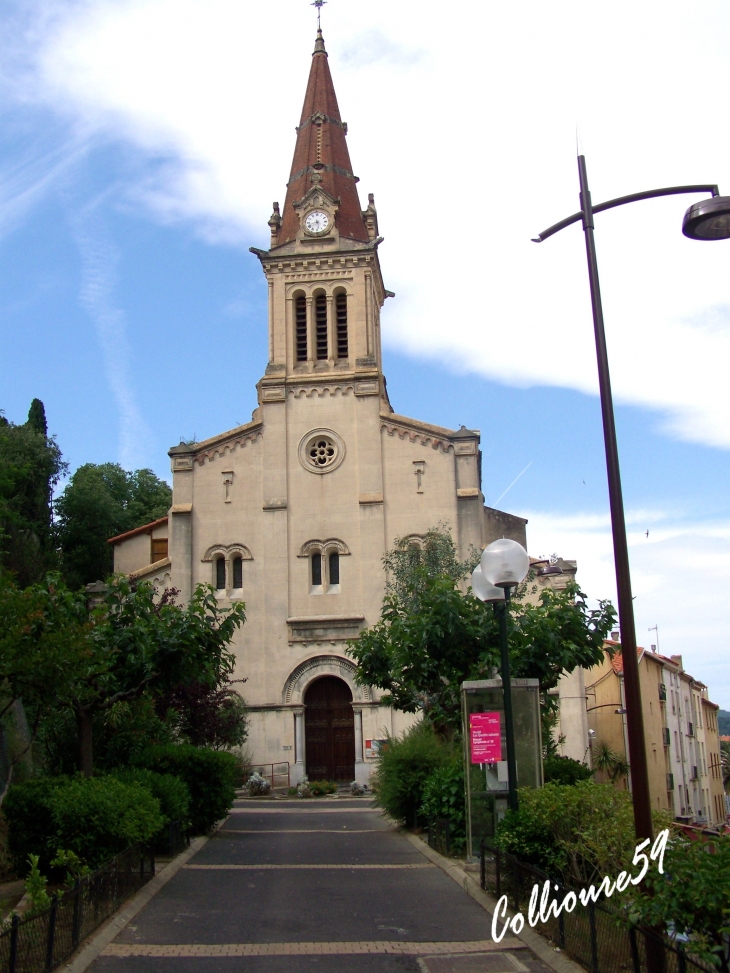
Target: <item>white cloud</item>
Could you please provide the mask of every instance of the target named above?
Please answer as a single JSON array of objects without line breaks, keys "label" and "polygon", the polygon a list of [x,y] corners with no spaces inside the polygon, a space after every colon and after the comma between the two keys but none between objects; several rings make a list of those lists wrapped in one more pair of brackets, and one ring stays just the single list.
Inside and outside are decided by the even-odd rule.
[{"label": "white cloud", "polygon": [[[324,26],[340,102],[350,126],[351,153],[365,190],[377,190],[387,282],[399,295],[387,312],[384,334],[390,346],[516,385],[545,384],[596,392],[596,378],[581,228],[576,226],[539,246],[529,242],[536,232],[578,207],[573,133],[579,119],[595,201],[658,185],[717,180],[730,192],[730,130],[716,121],[727,114],[726,55],[730,11],[709,0],[695,4],[689,20],[684,2],[607,4],[550,6],[531,0],[501,6],[473,1],[449,10],[397,0],[388,4],[356,0],[325,9]],[[163,220],[193,219],[209,240],[264,241],[270,201],[283,196],[315,27],[310,8],[296,0],[264,5],[243,0],[86,0],[61,7],[35,31],[29,54],[36,70],[21,92],[51,106],[84,131],[133,142],[158,163],[132,193]],[[658,426],[672,436],[730,448],[730,386],[724,379],[729,354],[727,244],[704,245],[682,239],[678,229],[687,197],[650,201],[597,217],[597,233],[615,396],[657,411]],[[586,35],[592,38],[589,61],[581,54]],[[703,51],[688,68],[687,50]]]},{"label": "white cloud", "polygon": [[139,409],[130,370],[130,351],[126,333],[125,312],[115,304],[114,295],[117,274],[118,252],[91,207],[74,223],[75,235],[82,262],[82,275],[80,301],[94,323],[103,355],[106,377],[119,414],[119,462],[127,470],[139,468],[148,454],[151,438],[150,431]]},{"label": "white cloud", "polygon": [[[730,538],[730,521],[705,521],[680,517],[676,512],[640,511],[627,513],[637,641],[647,647],[658,642],[656,634],[649,629],[659,625],[659,650],[663,655],[682,654],[686,670],[708,685],[711,699],[726,709],[730,709],[730,663],[727,648],[727,592],[730,588],[730,560],[727,555]],[[544,511],[536,511],[524,515],[529,518],[528,535],[530,550],[535,554],[557,553],[578,562],[578,582],[592,599],[609,598],[616,604],[612,541],[609,518],[593,514],[568,516]]]}]

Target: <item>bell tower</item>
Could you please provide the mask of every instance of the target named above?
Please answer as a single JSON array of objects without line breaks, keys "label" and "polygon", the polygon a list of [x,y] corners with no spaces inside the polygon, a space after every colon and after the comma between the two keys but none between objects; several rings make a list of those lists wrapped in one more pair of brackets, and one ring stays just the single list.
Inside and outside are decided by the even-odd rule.
[{"label": "bell tower", "polygon": [[361,207],[346,140],[347,128],[340,115],[322,33],[318,29],[283,209],[276,202],[268,224],[271,232],[269,250],[250,249],[260,260],[268,285],[269,361],[258,387],[260,404],[286,397],[286,389],[302,384],[324,386],[349,380],[381,398],[390,412],[382,373],[380,311],[387,296],[394,296],[384,288],[378,256],[379,238],[374,196],[370,193],[366,210]]}]

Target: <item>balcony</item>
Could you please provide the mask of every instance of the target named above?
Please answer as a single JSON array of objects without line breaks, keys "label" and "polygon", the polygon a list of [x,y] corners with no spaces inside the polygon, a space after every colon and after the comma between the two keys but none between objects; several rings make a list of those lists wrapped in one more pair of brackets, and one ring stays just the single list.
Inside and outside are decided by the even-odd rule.
[{"label": "balcony", "polygon": [[673,773],[669,773],[666,775],[667,779],[667,791],[673,791],[675,786],[674,783],[674,777]]},{"label": "balcony", "polygon": [[667,694],[666,685],[662,683],[663,684],[659,684],[659,697],[660,701],[666,702]]},{"label": "balcony", "polygon": [[694,737],[694,724],[690,722],[686,725],[688,725],[688,729],[687,734],[690,737]]},{"label": "balcony", "polygon": [[663,727],[663,744],[666,748],[670,746],[670,731],[668,727]]}]

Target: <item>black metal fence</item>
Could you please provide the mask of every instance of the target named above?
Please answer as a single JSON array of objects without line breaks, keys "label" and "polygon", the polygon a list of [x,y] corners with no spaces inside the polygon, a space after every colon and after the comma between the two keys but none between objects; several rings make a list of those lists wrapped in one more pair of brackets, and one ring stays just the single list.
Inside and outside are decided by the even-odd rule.
[{"label": "black metal fence", "polygon": [[[718,967],[708,965],[685,952],[681,943],[664,938],[647,928],[631,926],[622,913],[604,899],[584,906],[578,901],[572,912],[562,911],[557,919],[552,913],[546,922],[539,922],[539,931],[569,956],[592,973],[654,973],[658,970],[669,973],[717,973]],[[512,909],[521,912],[527,918],[530,898],[534,885],[539,884],[541,893],[549,876],[539,869],[482,842],[480,869],[481,887],[499,898],[505,894]],[[551,898],[561,902],[570,889],[551,879]]]},{"label": "black metal fence", "polygon": [[190,837],[187,831],[179,820],[174,821],[170,821],[162,830],[155,839],[154,848],[155,855],[162,858],[172,858],[181,852],[190,845]]},{"label": "black metal fence", "polygon": [[135,845],[108,862],[93,874],[79,880],[73,888],[59,896],[54,896],[51,905],[41,912],[28,916],[14,915],[11,921],[0,934],[0,972],[5,973],[47,973],[63,962],[76,950],[80,943],[113,914],[123,903],[143,886],[155,873],[154,853],[149,846]]},{"label": "black metal fence", "polygon": [[428,845],[438,852],[448,857],[452,851],[451,830],[450,822],[448,819],[436,818],[429,818],[428,823],[427,835]]}]

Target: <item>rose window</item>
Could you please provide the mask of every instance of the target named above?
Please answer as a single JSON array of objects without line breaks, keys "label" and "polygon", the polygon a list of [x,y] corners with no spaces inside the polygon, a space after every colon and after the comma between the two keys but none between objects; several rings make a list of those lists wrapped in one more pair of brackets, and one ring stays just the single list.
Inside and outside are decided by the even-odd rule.
[{"label": "rose window", "polygon": [[302,466],[310,472],[323,474],[331,471],[338,467],[345,457],[345,447],[343,441],[335,432],[329,429],[312,430],[302,439],[299,449],[299,456]]}]

